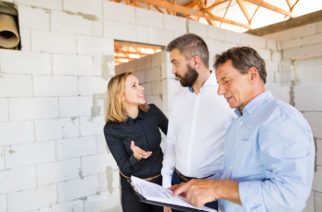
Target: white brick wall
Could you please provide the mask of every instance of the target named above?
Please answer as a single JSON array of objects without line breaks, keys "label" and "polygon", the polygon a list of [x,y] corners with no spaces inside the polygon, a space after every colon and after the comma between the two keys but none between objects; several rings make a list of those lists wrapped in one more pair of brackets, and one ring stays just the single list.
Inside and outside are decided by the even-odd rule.
[{"label": "white brick wall", "polygon": [[32,119],[53,118],[57,118],[58,116],[58,104],[57,99],[53,98],[11,98],[13,99],[9,99],[9,118],[12,120],[21,120]]},{"label": "white brick wall", "polygon": [[153,11],[136,7],[135,10],[135,18],[136,24],[141,25],[148,26],[152,27],[163,28],[163,16],[161,13],[157,13]]},{"label": "white brick wall", "polygon": [[47,162],[50,162],[55,160],[55,143],[53,142],[40,142],[42,143],[37,143],[18,145],[11,146],[6,148],[5,156],[6,158],[6,167],[9,168],[13,168],[25,166],[30,165],[39,164]]},{"label": "white brick wall", "polygon": [[315,192],[315,211],[322,211],[322,193],[320,192]]},{"label": "white brick wall", "polygon": [[7,99],[1,98],[0,99],[0,121],[7,121],[8,119],[8,103]]},{"label": "white brick wall", "polygon": [[63,6],[64,10],[74,12],[74,13],[78,13],[100,17],[102,16],[102,1],[100,0],[64,0],[63,2]]},{"label": "white brick wall", "polygon": [[57,145],[57,157],[59,160],[75,158],[83,156],[91,155],[95,155],[96,153],[96,137],[94,136],[88,136],[86,137],[81,137],[70,139],[59,140],[56,145]]},{"label": "white brick wall", "polygon": [[183,34],[186,33],[186,19],[179,17],[171,15],[165,14],[163,14],[164,23],[164,27],[165,29],[175,31]]},{"label": "white brick wall", "polygon": [[48,163],[40,165],[37,166],[37,173],[38,185],[45,185],[54,183],[61,182],[73,179],[77,179],[80,178],[80,174],[81,168],[80,163],[80,159],[76,158],[78,159],[64,160],[56,162]]},{"label": "white brick wall", "polygon": [[112,195],[110,195],[106,203],[108,207],[108,208],[107,212],[108,211],[114,212],[121,211],[120,204],[120,193],[119,189],[116,189],[112,191]]},{"label": "white brick wall", "polygon": [[93,73],[93,69],[94,69],[92,57],[88,56],[65,55],[64,55],[53,55],[53,71],[55,74],[62,75],[92,75]]},{"label": "white brick wall", "polygon": [[322,117],[322,113],[320,112],[303,112],[304,117],[306,118],[310,125],[313,131],[314,136],[318,138],[322,138],[322,133],[321,128],[322,130],[322,121],[321,123]]},{"label": "white brick wall", "polygon": [[[64,212],[66,211],[71,212],[69,211],[76,212],[84,212],[83,207],[83,201],[81,200],[76,200],[74,201],[64,202],[57,204],[56,204],[49,208],[47,209],[51,212],[53,210],[55,212]],[[46,212],[48,211],[43,211]],[[41,212],[43,212],[42,210]]]},{"label": "white brick wall", "polygon": [[62,12],[53,12],[51,15],[51,22],[50,26],[52,31],[57,32],[73,33],[78,34],[91,35],[92,33],[92,23],[90,20],[83,18],[83,17],[76,14],[69,14]]},{"label": "white brick wall", "polygon": [[310,196],[309,197],[309,198],[306,203],[306,207],[304,208],[303,212],[314,212],[314,192],[311,192]]},{"label": "white brick wall", "polygon": [[106,144],[106,142],[104,134],[99,134],[101,135],[97,135],[97,152],[98,154],[109,153],[109,150]]},{"label": "white brick wall", "polygon": [[146,43],[150,42],[149,41],[149,27],[145,26],[137,25],[136,28],[136,38],[137,42]]},{"label": "white brick wall", "polygon": [[317,152],[316,153],[317,157],[316,160],[316,164],[320,165],[321,167],[322,165],[322,139],[316,139],[316,148]]},{"label": "white brick wall", "polygon": [[130,7],[124,4],[120,4],[115,2],[107,1],[103,1],[104,17],[105,19],[109,19],[124,22],[131,23],[135,23],[135,7]]},{"label": "white brick wall", "polygon": [[32,188],[36,186],[36,171],[35,167],[23,167],[25,168],[20,168],[2,171],[0,171],[0,194],[3,194],[20,190]]},{"label": "white brick wall", "polygon": [[75,77],[65,77],[67,76],[61,77],[57,77],[39,76],[35,76],[33,80],[34,80],[33,87],[33,92],[34,96],[72,96],[77,95],[77,78]]},{"label": "white brick wall", "polygon": [[317,166],[317,171],[315,172],[313,186],[313,190],[315,191],[322,192],[322,166]]},{"label": "white brick wall", "polygon": [[76,53],[76,44],[75,35],[71,34],[54,32],[40,31],[31,31],[31,47],[32,51],[37,52],[59,53],[74,54]]},{"label": "white brick wall", "polygon": [[107,81],[101,78],[97,77],[80,77],[78,83],[79,91],[79,95],[92,95],[96,93],[102,93],[106,92],[107,88]]},{"label": "white brick wall", "polygon": [[122,22],[114,21],[116,20],[105,19],[104,22],[104,36],[107,37],[112,38],[116,38],[122,40],[131,41],[135,41],[137,40],[135,30],[136,32],[136,28],[135,24]]},{"label": "white brick wall", "polygon": [[67,118],[65,119],[51,119],[39,120],[35,122],[36,141],[40,141],[58,139],[79,136],[80,132],[79,131],[79,119],[75,118]]},{"label": "white brick wall", "polygon": [[57,10],[61,10],[62,8],[62,1],[60,0],[15,0],[15,3],[23,4],[25,5],[29,5],[34,7],[38,7],[48,9]]},{"label": "white brick wall", "polygon": [[199,23],[199,22],[189,20],[188,23],[189,29],[189,33],[194,33],[204,38],[208,36],[208,25]]},{"label": "white brick wall", "polygon": [[105,124],[105,122],[104,117],[100,116],[94,118],[88,117],[82,117],[80,120],[80,128],[81,136],[94,135],[98,135],[103,133],[103,127]]},{"label": "white brick wall", "polygon": [[80,123],[79,118],[71,117],[72,118],[61,119],[60,121],[62,128],[62,133],[64,138],[76,137],[80,135]]},{"label": "white brick wall", "polygon": [[[50,186],[41,187],[34,189],[26,190],[9,194],[8,197],[8,211],[11,212],[17,212],[34,210],[40,208],[44,207],[48,205],[56,202],[57,200],[56,189],[57,191],[56,185],[48,185]],[[16,203],[19,202],[19,204]]]},{"label": "white brick wall", "polygon": [[157,44],[166,46],[169,42],[175,38],[173,32],[159,28],[150,27],[148,30],[148,42],[152,44]]},{"label": "white brick wall", "polygon": [[62,132],[62,127],[58,119],[46,119],[44,120],[37,120],[35,123],[35,127],[36,137],[37,141],[51,140],[56,139],[60,139],[63,137]]},{"label": "white brick wall", "polygon": [[35,53],[28,52],[12,51],[5,51],[1,50],[0,52],[1,64],[1,72],[8,73],[20,73],[41,74],[49,74],[50,72],[51,66],[50,68],[51,61],[50,56],[49,54]]},{"label": "white brick wall", "polygon": [[20,27],[33,29],[44,30],[49,30],[49,25],[50,27],[49,20],[49,14],[50,14],[48,10],[45,10],[37,8],[33,8],[29,6],[27,6],[19,5],[18,9],[19,19],[19,23]]},{"label": "white brick wall", "polygon": [[5,166],[4,155],[5,157],[4,151],[4,147],[0,147],[0,170],[1,172],[4,168],[5,170]]},{"label": "white brick wall", "polygon": [[32,94],[32,81],[31,77],[26,75],[22,75],[18,76],[19,75],[0,74],[0,97],[20,97],[31,96]]},{"label": "white brick wall", "polygon": [[59,105],[60,117],[64,117],[83,116],[87,116],[91,115],[92,98],[87,96],[85,97],[66,97],[60,98],[59,103]]},{"label": "white brick wall", "polygon": [[294,91],[295,95],[295,105],[299,110],[304,111],[322,111],[322,101],[321,97],[322,91],[322,86],[316,87],[310,87],[296,86]]},{"label": "white brick wall", "polygon": [[97,176],[91,176],[80,179],[65,182],[58,184],[58,200],[61,201],[67,201],[72,200],[94,194],[98,191],[98,180]]},{"label": "white brick wall", "polygon": [[114,44],[112,39],[108,38],[100,38],[84,36],[78,36],[77,39],[77,52],[81,55],[113,55],[114,53]]},{"label": "white brick wall", "polygon": [[[0,131],[1,145],[10,145],[23,143],[32,142],[34,141],[34,127],[32,121],[22,121],[20,122],[6,122],[0,123]],[[16,132],[19,130],[19,133]]]},{"label": "white brick wall", "polygon": [[20,31],[21,48],[21,51],[30,51],[31,49],[31,34],[29,29],[27,29],[21,28]]},{"label": "white brick wall", "polygon": [[98,155],[87,157],[82,158],[82,172],[84,176],[93,175],[103,173],[107,171],[107,167],[117,168],[116,162],[115,161],[111,154],[100,154],[102,155]]},{"label": "white brick wall", "polygon": [[[118,198],[117,200],[117,197],[112,196],[112,199],[116,201],[115,202],[111,202],[111,196],[109,192],[105,192],[89,196],[84,203],[85,207],[85,211],[101,211],[105,210],[113,212],[109,209],[112,207],[116,207],[119,206],[120,202]],[[120,209],[119,210],[120,212]]]},{"label": "white brick wall", "polygon": [[7,211],[7,203],[6,196],[4,195],[0,195],[0,211],[4,211],[3,212]]}]

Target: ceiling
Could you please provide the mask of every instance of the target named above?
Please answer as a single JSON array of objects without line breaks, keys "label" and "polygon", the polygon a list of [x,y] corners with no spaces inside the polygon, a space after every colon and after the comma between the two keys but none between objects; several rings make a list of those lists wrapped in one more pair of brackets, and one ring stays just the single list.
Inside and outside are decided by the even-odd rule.
[{"label": "ceiling", "polygon": [[297,17],[306,14],[322,9],[322,0],[242,0],[111,0],[115,2],[123,3],[137,7],[145,8],[173,15],[180,16],[217,27],[239,32],[243,32],[280,22],[285,21],[293,17]]},{"label": "ceiling", "polygon": [[131,60],[140,58],[150,54],[153,54],[161,51],[161,47],[159,46],[151,45],[136,43],[121,41],[114,41],[114,61],[115,65],[117,65],[121,63],[125,63],[131,61]]},{"label": "ceiling", "polygon": [[[111,1],[125,4],[133,6],[152,10],[168,14],[182,17],[220,28],[238,32],[247,32],[254,33],[254,30],[260,28],[280,22],[295,20],[295,17],[297,17],[320,10],[322,10],[322,0],[111,0]],[[138,44],[127,42],[115,41],[115,63],[116,65],[136,59],[146,55],[161,51],[161,47],[142,44]]]}]

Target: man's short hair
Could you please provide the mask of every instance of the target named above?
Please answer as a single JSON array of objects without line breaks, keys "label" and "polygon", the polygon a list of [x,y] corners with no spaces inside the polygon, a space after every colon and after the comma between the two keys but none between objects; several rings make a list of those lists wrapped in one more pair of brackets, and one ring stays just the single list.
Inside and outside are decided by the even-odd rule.
[{"label": "man's short hair", "polygon": [[189,33],[176,38],[169,43],[166,49],[169,53],[170,52],[174,49],[178,49],[186,58],[189,58],[193,56],[199,56],[204,64],[204,65],[208,67],[209,65],[209,51],[207,46],[204,40],[199,36],[195,34]]},{"label": "man's short hair", "polygon": [[258,54],[256,50],[250,47],[235,47],[226,51],[221,54],[216,54],[215,59],[214,68],[216,69],[221,65],[225,63],[231,59],[233,67],[237,69],[241,74],[247,74],[249,69],[254,66],[258,71],[260,77],[265,84],[267,75],[266,71],[265,62],[262,57]]}]

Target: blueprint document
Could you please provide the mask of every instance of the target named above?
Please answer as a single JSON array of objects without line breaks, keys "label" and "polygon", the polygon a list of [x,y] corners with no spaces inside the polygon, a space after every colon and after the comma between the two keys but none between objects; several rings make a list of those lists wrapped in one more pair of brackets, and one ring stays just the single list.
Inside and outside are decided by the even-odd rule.
[{"label": "blueprint document", "polygon": [[172,191],[169,189],[163,187],[154,183],[149,182],[133,176],[131,178],[131,183],[135,191],[136,191],[139,196],[141,201],[147,203],[154,204],[162,206],[166,206],[182,210],[189,211],[199,211],[216,212],[216,210],[208,207],[197,208],[192,205],[183,198],[179,196],[176,197],[172,196]]}]

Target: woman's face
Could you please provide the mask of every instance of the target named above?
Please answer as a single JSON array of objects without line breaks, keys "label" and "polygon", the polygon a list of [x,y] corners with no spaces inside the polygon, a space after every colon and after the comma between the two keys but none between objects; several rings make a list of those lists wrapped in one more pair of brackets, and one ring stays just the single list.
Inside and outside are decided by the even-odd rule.
[{"label": "woman's face", "polygon": [[128,75],[125,81],[125,93],[124,100],[125,104],[130,105],[136,105],[145,104],[144,91],[144,87],[140,85],[138,79],[133,75]]}]

